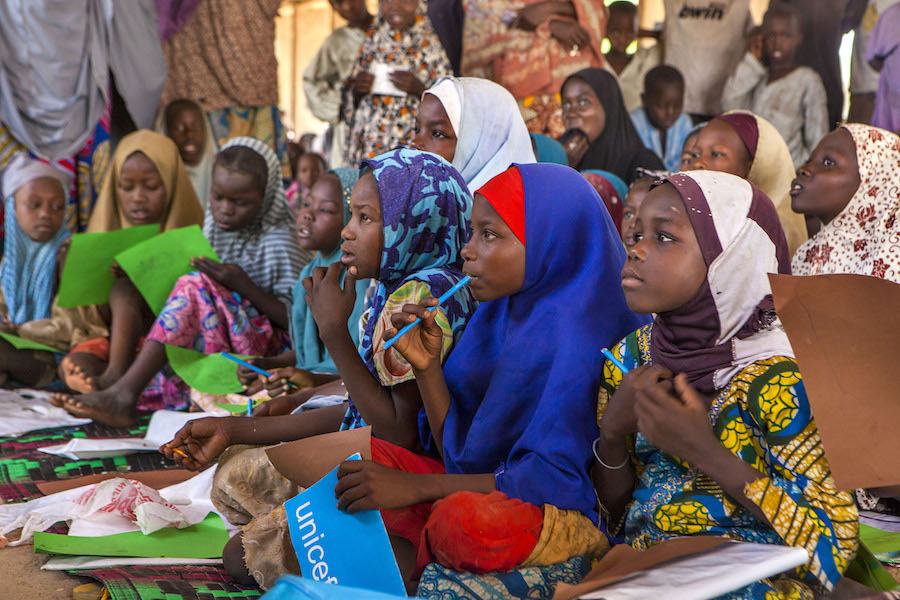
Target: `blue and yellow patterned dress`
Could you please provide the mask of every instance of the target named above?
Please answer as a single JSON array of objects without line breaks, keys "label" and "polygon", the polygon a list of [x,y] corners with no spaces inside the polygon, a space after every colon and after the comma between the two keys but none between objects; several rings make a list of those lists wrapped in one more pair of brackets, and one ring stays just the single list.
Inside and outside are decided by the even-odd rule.
[{"label": "blue and yellow patterned dress", "polygon": [[[744,489],[748,498],[762,509],[769,522],[764,522],[724,493],[717,483],[688,464],[653,447],[639,432],[636,436],[633,459],[639,479],[624,521],[625,540],[640,551],[668,538],[691,535],[725,536],[749,542],[788,545],[806,549],[811,559],[792,576],[760,581],[727,596],[732,599],[812,599],[814,592],[833,588],[855,555],[858,543],[858,511],[851,493],[836,490],[796,362],[787,357],[776,356],[753,363],[741,371],[713,400],[709,415],[711,425],[723,445],[762,474]],[[651,324],[631,333],[612,350],[628,369],[649,363]],[[602,426],[603,411],[622,379],[622,372],[606,360],[598,403],[598,423]]]}]

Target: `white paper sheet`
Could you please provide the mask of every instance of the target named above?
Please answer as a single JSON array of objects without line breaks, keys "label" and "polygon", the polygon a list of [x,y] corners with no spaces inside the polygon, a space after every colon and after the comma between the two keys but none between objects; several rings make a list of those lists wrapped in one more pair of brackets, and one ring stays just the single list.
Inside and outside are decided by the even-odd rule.
[{"label": "white paper sheet", "polygon": [[42,566],[41,570],[57,571],[72,570],[80,570],[106,568],[120,566],[171,566],[194,565],[222,565],[222,559],[151,558],[137,557],[105,557],[58,555],[52,557]]},{"label": "white paper sheet", "polygon": [[730,542],[708,552],[684,558],[643,571],[615,584],[584,595],[579,598],[597,600],[643,600],[649,598],[664,598],[668,600],[707,600],[739,589],[764,578],[779,574],[806,563],[810,558],[803,548],[739,542]]},{"label": "white paper sheet", "polygon": [[882,531],[896,533],[900,533],[900,517],[869,511],[860,510],[859,513],[859,522],[866,525]]},{"label": "white paper sheet", "polygon": [[42,447],[38,451],[74,460],[80,460],[124,455],[142,452],[156,452],[161,445],[171,441],[177,432],[188,422],[192,420],[212,416],[206,413],[193,413],[161,410],[155,412],[151,418],[146,435],[142,438],[101,439],[81,438],[72,439],[65,444]]},{"label": "white paper sheet", "polygon": [[388,77],[393,71],[397,70],[396,66],[383,63],[371,63],[370,72],[374,75],[374,80],[372,85],[371,94],[403,97],[407,94],[395,86]]},{"label": "white paper sheet", "polygon": [[57,427],[84,425],[91,422],[91,419],[78,418],[71,415],[62,408],[51,405],[49,401],[51,394],[47,392],[34,390],[23,389],[16,392],[0,390],[0,436],[20,436],[28,432]]}]

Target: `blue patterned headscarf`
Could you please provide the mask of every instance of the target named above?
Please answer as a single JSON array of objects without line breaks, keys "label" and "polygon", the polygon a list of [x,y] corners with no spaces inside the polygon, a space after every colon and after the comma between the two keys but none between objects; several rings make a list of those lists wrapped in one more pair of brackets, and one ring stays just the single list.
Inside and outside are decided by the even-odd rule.
[{"label": "blue patterned headscarf", "polygon": [[[462,278],[460,251],[466,243],[471,219],[472,199],[464,180],[451,165],[436,155],[411,149],[397,149],[361,163],[362,175],[371,172],[376,180],[380,198],[383,222],[384,242],[377,289],[372,300],[370,317],[359,345],[359,352],[370,372],[376,373],[372,336],[382,310],[391,294],[409,281],[421,281],[427,284],[436,299]],[[463,287],[442,305],[456,343],[477,305],[467,287]],[[358,414],[351,401],[350,412],[358,423]]]},{"label": "blue patterned headscarf", "polygon": [[27,157],[23,154],[12,160],[3,175],[3,192],[6,197],[4,222],[5,234],[3,258],[0,279],[10,322],[17,324],[49,317],[54,293],[54,273],[57,253],[61,245],[71,234],[64,224],[53,238],[43,243],[32,240],[21,228],[16,220],[14,194],[22,186],[34,179],[41,177],[49,177],[59,181],[65,197],[72,177],[54,166]]}]

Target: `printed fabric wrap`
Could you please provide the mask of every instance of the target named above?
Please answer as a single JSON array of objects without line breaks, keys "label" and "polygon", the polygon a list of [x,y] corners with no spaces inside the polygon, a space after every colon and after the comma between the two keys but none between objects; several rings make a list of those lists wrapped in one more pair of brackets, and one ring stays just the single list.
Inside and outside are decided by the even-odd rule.
[{"label": "printed fabric wrap", "polygon": [[[370,315],[359,344],[359,353],[370,372],[377,376],[373,344],[373,335],[381,313],[389,297],[403,285],[412,281],[420,281],[428,285],[434,298],[438,298],[462,278],[462,259],[460,252],[466,242],[471,221],[472,199],[465,182],[456,170],[439,156],[415,150],[399,149],[362,162],[362,176],[370,172],[375,176],[380,197],[384,237],[377,288],[371,302]],[[469,318],[475,310],[477,304],[465,285],[440,306],[447,317],[454,342],[458,341]],[[343,428],[351,428],[365,424],[351,400]]]}]

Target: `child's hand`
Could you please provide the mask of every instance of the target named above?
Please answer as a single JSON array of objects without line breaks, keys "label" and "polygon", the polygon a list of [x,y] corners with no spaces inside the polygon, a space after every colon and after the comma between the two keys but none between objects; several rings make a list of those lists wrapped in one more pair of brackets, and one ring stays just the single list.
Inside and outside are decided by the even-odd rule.
[{"label": "child's hand", "polygon": [[426,308],[438,306],[438,300],[434,298],[428,298],[417,304],[406,304],[401,311],[391,315],[392,328],[386,330],[383,335],[383,341],[387,341],[394,337],[403,327],[414,321],[417,317],[422,318],[421,322],[399,339],[392,345],[410,364],[417,371],[424,371],[435,366],[440,367],[443,338],[443,331],[435,321],[435,312]]},{"label": "child's hand", "polygon": [[353,93],[358,97],[364,96],[370,93],[374,82],[374,75],[370,72],[362,71],[357,74],[352,83]]},{"label": "child's hand", "polygon": [[223,264],[205,257],[198,257],[191,260],[191,266],[231,290],[242,294],[247,289],[248,285],[252,285],[252,281],[246,273],[239,265],[231,263]]},{"label": "child's hand", "polygon": [[657,365],[642,365],[632,370],[624,375],[620,384],[610,400],[603,414],[600,424],[601,429],[612,438],[621,439],[636,432],[638,428],[637,417],[635,411],[635,407],[639,390],[657,385],[662,381],[670,379],[673,375],[667,368]]},{"label": "child's hand", "polygon": [[[238,365],[236,371],[239,381],[246,386],[247,386],[255,382],[260,376],[257,372],[242,365]],[[246,362],[261,369],[266,370],[270,368],[267,364],[266,358],[255,357],[246,359]]]},{"label": "child's hand", "polygon": [[590,145],[585,136],[578,135],[576,136],[572,136],[570,140],[567,141],[564,147],[570,167],[575,168],[581,161],[589,149]]},{"label": "child's hand", "polygon": [[634,411],[637,418],[637,428],[655,447],[671,456],[680,458],[691,464],[696,464],[697,458],[707,455],[712,444],[720,444],[713,433],[708,415],[709,407],[696,389],[689,382],[683,373],[674,378],[674,391],[669,388],[668,382],[658,382],[638,388]]},{"label": "child's hand", "polygon": [[307,293],[306,300],[318,328],[322,340],[327,344],[327,340],[348,333],[348,323],[356,302],[356,290],[355,286],[357,277],[356,267],[350,267],[346,275],[342,290],[339,278],[343,265],[339,261],[326,268],[320,267],[314,269],[311,276],[303,279],[302,284]]},{"label": "child's hand", "polygon": [[202,468],[211,463],[231,445],[228,423],[231,418],[223,417],[210,417],[190,421],[177,433],[172,441],[160,447],[159,451],[186,469],[194,471]]},{"label": "child's hand", "polygon": [[312,388],[307,388],[291,394],[278,396],[262,403],[253,410],[252,417],[274,416],[288,415],[312,397]]},{"label": "child's hand", "polygon": [[556,19],[550,22],[550,32],[553,37],[559,41],[563,48],[568,49],[582,48],[588,46],[591,40],[589,32],[583,27],[575,22]]},{"label": "child's hand", "polygon": [[0,332],[15,335],[17,332],[17,326],[10,321],[6,317],[0,316]]},{"label": "child's hand", "polygon": [[397,70],[390,73],[388,78],[394,86],[412,96],[417,98],[421,97],[425,90],[425,86],[416,76],[412,71],[401,71]]},{"label": "child's hand", "polygon": [[536,2],[517,11],[516,18],[511,22],[510,27],[518,28],[527,31],[534,31],[553,14],[552,2]]},{"label": "child's hand", "polygon": [[[278,396],[287,394],[293,389],[313,387],[315,383],[313,376],[309,371],[292,367],[283,367],[271,372],[271,377],[267,378],[260,377],[267,392],[270,398],[274,398]],[[295,386],[295,388],[291,388],[289,382]]]},{"label": "child's hand", "polygon": [[56,257],[56,261],[59,269],[61,273],[69,251],[71,246],[71,236],[62,242],[57,252]]},{"label": "child's hand", "polygon": [[113,262],[110,268],[111,274],[117,279],[127,278],[127,275],[118,262]]},{"label": "child's hand", "polygon": [[411,474],[385,466],[370,460],[347,460],[340,465],[337,475],[338,479],[335,490],[335,496],[338,500],[338,509],[352,513],[369,510],[402,509],[421,502],[418,492],[420,486],[413,484]]}]

